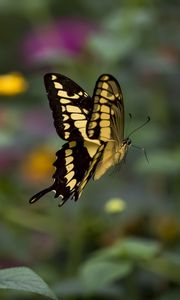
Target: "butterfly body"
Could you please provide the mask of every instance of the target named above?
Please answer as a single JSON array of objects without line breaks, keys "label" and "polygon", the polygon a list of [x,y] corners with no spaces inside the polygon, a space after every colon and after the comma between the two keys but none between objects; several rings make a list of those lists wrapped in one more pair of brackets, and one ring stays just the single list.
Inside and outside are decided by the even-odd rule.
[{"label": "butterfly body", "polygon": [[120,145],[115,141],[111,141],[107,142],[103,155],[101,160],[97,166],[94,177],[93,176],[94,180],[97,180],[105,174],[107,170],[113,166],[114,166],[121,162],[124,158],[127,152],[130,145],[131,145],[131,141],[129,140],[124,140],[124,142]]},{"label": "butterfly body", "polygon": [[115,165],[123,159],[131,143],[130,139],[124,139],[124,107],[122,93],[119,84],[113,76],[109,75],[101,75],[96,83],[93,96],[91,97],[73,81],[62,75],[55,73],[50,73],[45,75],[44,80],[49,102],[53,115],[55,128],[59,136],[68,142],[56,153],[57,158],[53,165],[57,168],[53,175],[54,183],[48,188],[36,194],[30,199],[30,203],[33,203],[39,199],[45,194],[52,190],[55,192],[55,197],[61,197],[61,205],[71,198],[77,200],[80,196],[85,186],[92,176],[95,180],[99,179],[110,167]]}]

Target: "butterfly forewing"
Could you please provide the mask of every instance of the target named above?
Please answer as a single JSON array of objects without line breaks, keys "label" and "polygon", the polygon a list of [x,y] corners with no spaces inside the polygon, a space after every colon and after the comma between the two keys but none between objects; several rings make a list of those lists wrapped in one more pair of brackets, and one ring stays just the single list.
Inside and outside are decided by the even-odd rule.
[{"label": "butterfly forewing", "polygon": [[69,141],[74,140],[82,140],[87,137],[86,132],[87,118],[88,120],[89,113],[92,109],[92,100],[85,91],[74,82],[70,79],[62,75],[55,73],[49,73],[44,76],[44,81],[51,109],[53,113],[54,123],[57,132],[60,137],[64,139]]},{"label": "butterfly forewing", "polygon": [[[93,98],[94,102],[90,117],[87,124],[87,133],[90,139],[98,139],[102,141],[108,141],[114,138],[112,130],[112,127],[118,125],[118,130],[119,138],[123,140],[124,130],[124,109],[122,92],[120,87],[117,81],[113,76],[109,75],[101,75],[97,81],[94,91]],[[114,124],[118,122],[120,124]]]}]

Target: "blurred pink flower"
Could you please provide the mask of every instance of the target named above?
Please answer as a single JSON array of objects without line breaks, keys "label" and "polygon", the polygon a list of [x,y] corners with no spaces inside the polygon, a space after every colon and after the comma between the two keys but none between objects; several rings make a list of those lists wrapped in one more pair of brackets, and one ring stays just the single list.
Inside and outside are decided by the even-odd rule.
[{"label": "blurred pink flower", "polygon": [[15,168],[16,164],[21,160],[22,155],[22,151],[16,147],[13,148],[13,149],[9,147],[5,147],[1,149],[0,150],[0,174],[4,174],[9,172],[10,170]]},{"label": "blurred pink flower", "polygon": [[93,32],[97,31],[97,26],[94,24],[86,20],[82,20],[74,18],[65,18],[58,21],[51,23],[43,25],[27,35],[23,43],[23,55],[28,63],[39,62],[45,61],[49,59],[66,55],[67,56],[76,56],[82,53],[85,48],[87,44],[88,39]]}]

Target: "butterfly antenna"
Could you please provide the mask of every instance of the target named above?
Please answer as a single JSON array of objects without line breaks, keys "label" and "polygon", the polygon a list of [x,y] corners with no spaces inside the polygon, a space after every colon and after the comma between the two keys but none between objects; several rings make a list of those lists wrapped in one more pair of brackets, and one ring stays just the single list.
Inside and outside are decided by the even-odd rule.
[{"label": "butterfly antenna", "polygon": [[143,127],[148,123],[149,123],[150,119],[150,117],[148,116],[146,121],[142,124],[136,128],[132,131],[131,132],[128,136],[128,138],[137,131]]},{"label": "butterfly antenna", "polygon": [[145,149],[145,148],[133,145],[130,145],[133,147],[142,151],[148,164],[149,164],[149,161],[146,150]]},{"label": "butterfly antenna", "polygon": [[132,114],[130,113],[128,113],[130,119],[132,120]]},{"label": "butterfly antenna", "polygon": [[132,114],[130,113],[128,113],[129,119],[130,117],[130,122],[129,122],[126,130],[128,133],[129,129],[132,119]]}]

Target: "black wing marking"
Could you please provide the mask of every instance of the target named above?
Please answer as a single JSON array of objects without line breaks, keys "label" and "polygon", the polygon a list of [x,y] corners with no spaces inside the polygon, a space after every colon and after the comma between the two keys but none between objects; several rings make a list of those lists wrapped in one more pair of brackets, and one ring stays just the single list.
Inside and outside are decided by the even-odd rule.
[{"label": "black wing marking", "polygon": [[34,203],[47,193],[53,190],[55,194],[54,198],[61,197],[61,201],[60,205],[64,204],[70,197],[76,200],[80,197],[81,193],[88,181],[92,176],[96,166],[100,159],[102,154],[103,149],[103,145],[99,145],[94,143],[89,142],[77,141],[79,142],[73,141],[67,143],[56,153],[57,159],[53,165],[57,168],[53,176],[54,182],[51,186],[43,190],[36,194],[30,199],[30,203]]},{"label": "black wing marking", "polygon": [[69,141],[76,140],[82,140],[87,137],[86,132],[87,121],[89,113],[92,108],[93,102],[91,97],[89,97],[87,93],[72,80],[60,74],[54,73],[49,73],[44,76],[44,81],[51,109],[53,113],[54,123],[56,130],[58,134],[61,138]]},{"label": "black wing marking", "polygon": [[116,139],[117,135],[120,140],[123,140],[124,134],[124,109],[122,92],[118,82],[113,76],[104,74],[100,76],[96,83],[93,96],[93,101],[94,103],[90,117],[87,124],[87,134],[89,138],[94,139],[98,139],[102,141],[108,141],[114,139]]}]

